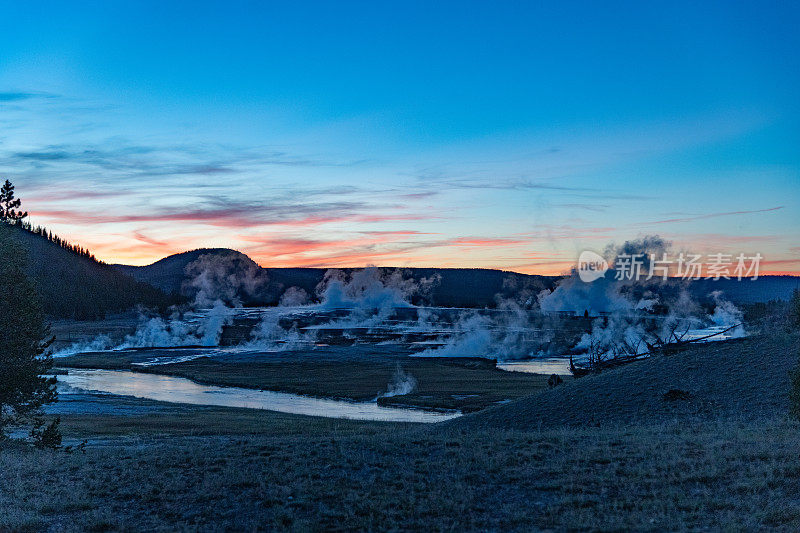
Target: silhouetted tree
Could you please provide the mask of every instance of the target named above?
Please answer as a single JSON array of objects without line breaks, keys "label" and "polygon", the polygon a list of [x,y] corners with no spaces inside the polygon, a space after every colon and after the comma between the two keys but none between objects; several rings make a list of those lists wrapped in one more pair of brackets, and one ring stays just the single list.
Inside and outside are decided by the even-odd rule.
[{"label": "silhouetted tree", "polygon": [[0,189],[0,221],[12,224],[27,217],[28,213],[20,210],[21,204],[21,199],[15,198],[14,185],[7,179]]},{"label": "silhouetted tree", "polygon": [[42,405],[56,401],[55,378],[42,376],[52,368],[52,358],[46,350],[52,341],[49,328],[45,323],[35,288],[25,273],[25,251],[11,235],[12,228],[0,223],[0,438],[9,425],[33,425],[31,435],[39,444],[44,440],[50,444],[58,440],[55,436],[57,432],[58,420],[43,428]]}]

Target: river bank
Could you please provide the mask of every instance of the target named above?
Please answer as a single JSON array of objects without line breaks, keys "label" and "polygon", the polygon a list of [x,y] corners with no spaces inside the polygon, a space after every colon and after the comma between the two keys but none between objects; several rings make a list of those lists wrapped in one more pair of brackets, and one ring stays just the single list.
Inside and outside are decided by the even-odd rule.
[{"label": "river bank", "polygon": [[[257,355],[240,359],[203,357],[183,362],[145,365],[136,363],[150,358],[153,353],[145,351],[91,353],[56,359],[59,368],[126,370],[187,378],[201,384],[238,387],[295,394],[307,396],[363,402],[377,399],[379,405],[424,409],[472,412],[510,400],[546,390],[548,376],[498,370],[493,360],[474,358],[419,358],[382,352],[372,347],[372,353],[353,357],[354,349],[336,348],[336,352],[349,351],[352,355],[346,358],[328,357],[322,349],[312,357]],[[408,390],[398,390],[404,379],[410,382]]]}]

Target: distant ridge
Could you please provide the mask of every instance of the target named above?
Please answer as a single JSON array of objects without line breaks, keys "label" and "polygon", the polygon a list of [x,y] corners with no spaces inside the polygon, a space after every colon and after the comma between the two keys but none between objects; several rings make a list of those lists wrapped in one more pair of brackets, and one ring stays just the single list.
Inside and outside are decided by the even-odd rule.
[{"label": "distant ridge", "polygon": [[[440,268],[400,268],[416,281],[438,275],[440,279],[425,298],[425,304],[448,307],[492,307],[496,305],[496,294],[509,296],[523,287],[536,292],[552,287],[556,277],[529,275],[490,269]],[[236,254],[255,264],[249,257],[235,250],[220,248],[209,248],[190,251],[173,255],[146,266],[113,265],[114,267],[140,281],[148,283],[168,293],[180,294],[186,279],[185,269],[191,263],[206,254]],[[278,303],[283,292],[290,287],[298,287],[313,297],[328,268],[264,268],[269,278],[268,286],[253,304],[274,305]],[[381,267],[381,270],[393,271],[393,267]],[[346,272],[357,270],[352,268],[340,268]],[[412,303],[424,303],[420,300]]]},{"label": "distant ridge", "polygon": [[116,264],[113,267],[139,281],[147,283],[168,294],[180,294],[185,277],[186,267],[204,255],[223,255],[232,254],[240,256],[255,264],[250,258],[240,252],[231,249],[221,248],[202,248],[194,250],[171,255],[146,266],[135,266]]},{"label": "distant ridge", "polygon": [[[438,275],[440,279],[425,300],[412,302],[448,307],[494,307],[497,302],[496,296],[510,297],[523,288],[534,294],[544,289],[552,289],[561,277],[532,275],[492,269],[442,268],[400,268],[416,281]],[[756,280],[700,280],[689,282],[688,287],[695,297],[707,302],[710,292],[722,290],[726,298],[737,304],[764,302],[778,299],[787,300],[795,289],[800,289],[800,277],[790,276],[763,276]],[[146,266],[111,265],[117,269],[139,281],[147,283],[169,294],[180,294],[186,280],[185,269],[191,263],[206,254],[235,254],[245,265],[258,265],[243,253],[228,248],[204,248],[172,255]],[[269,285],[249,304],[256,305],[275,305],[288,287],[298,287],[313,297],[328,268],[299,268],[264,268],[269,278]],[[356,270],[352,268],[340,268],[345,272]],[[391,267],[381,267],[382,270],[395,270]]]},{"label": "distant ridge", "polygon": [[178,300],[150,285],[137,281],[109,265],[100,262],[85,253],[67,249],[43,236],[17,226],[3,225],[26,250],[28,257],[28,274],[34,281],[41,297],[44,312],[52,318],[99,319],[109,314],[122,312],[138,306],[164,309]]}]

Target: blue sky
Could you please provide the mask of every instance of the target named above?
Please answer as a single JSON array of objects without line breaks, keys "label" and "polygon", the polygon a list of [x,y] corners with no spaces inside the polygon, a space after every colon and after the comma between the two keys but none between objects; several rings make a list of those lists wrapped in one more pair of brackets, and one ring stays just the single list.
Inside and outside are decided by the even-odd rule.
[{"label": "blue sky", "polygon": [[0,2],[0,176],[13,180],[34,220],[90,247],[106,261],[143,264],[184,249],[215,245],[241,249],[266,266],[360,266],[368,263],[403,266],[481,266],[535,272],[564,271],[581,250],[654,233],[696,253],[763,253],[772,271],[800,271],[800,36],[800,7],[791,3],[584,3],[482,2],[424,3],[112,2],[84,4]]}]

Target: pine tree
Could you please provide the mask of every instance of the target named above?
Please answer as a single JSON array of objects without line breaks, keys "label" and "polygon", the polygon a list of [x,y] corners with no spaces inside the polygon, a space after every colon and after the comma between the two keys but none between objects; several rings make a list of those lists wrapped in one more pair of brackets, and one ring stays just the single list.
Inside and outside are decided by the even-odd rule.
[{"label": "pine tree", "polygon": [[21,204],[21,200],[16,198],[14,192],[14,185],[7,179],[4,184],[0,189],[0,222],[4,222],[14,224],[28,216],[28,212],[20,211]]},{"label": "pine tree", "polygon": [[46,350],[51,342],[49,327],[45,323],[35,288],[25,273],[25,251],[11,235],[12,229],[0,223],[0,438],[9,425],[33,425],[32,437],[46,436],[53,443],[53,433],[57,431],[57,420],[42,431],[42,406],[56,401],[55,378],[42,376],[52,368],[52,359]]}]

